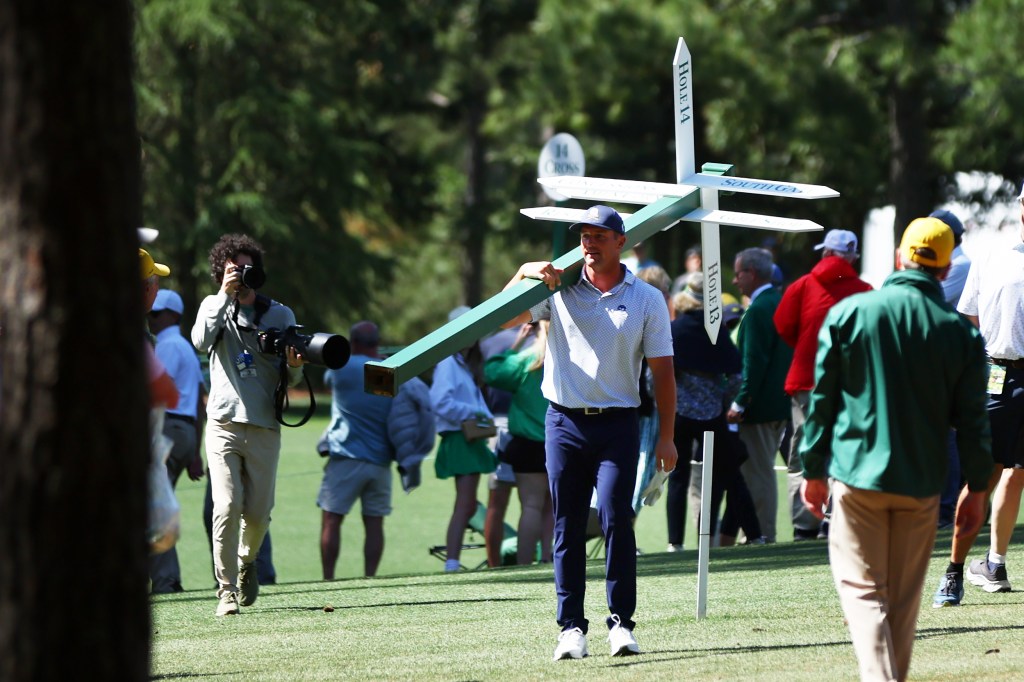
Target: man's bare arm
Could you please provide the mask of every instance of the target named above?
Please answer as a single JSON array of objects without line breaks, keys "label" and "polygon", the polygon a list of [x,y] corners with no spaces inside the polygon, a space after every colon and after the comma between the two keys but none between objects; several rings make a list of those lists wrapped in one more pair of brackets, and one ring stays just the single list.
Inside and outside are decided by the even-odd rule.
[{"label": "man's bare arm", "polygon": [[[506,285],[503,290],[507,289],[524,279],[536,279],[544,282],[551,291],[555,291],[560,284],[560,277],[562,270],[554,267],[552,263],[545,261],[531,262],[521,265],[518,271]],[[530,322],[531,318],[530,312],[528,309],[500,326],[504,329],[510,328]]]}]

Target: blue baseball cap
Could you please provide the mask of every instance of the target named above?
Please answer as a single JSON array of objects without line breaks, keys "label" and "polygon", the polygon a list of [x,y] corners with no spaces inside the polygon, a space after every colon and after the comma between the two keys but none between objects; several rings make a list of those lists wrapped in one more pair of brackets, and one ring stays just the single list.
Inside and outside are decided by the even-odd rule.
[{"label": "blue baseball cap", "polygon": [[735,322],[739,321],[745,311],[738,302],[736,303],[728,303],[723,308],[723,322],[728,326]]},{"label": "blue baseball cap", "polygon": [[613,209],[604,205],[596,205],[587,209],[584,219],[579,222],[573,224],[568,228],[572,232],[577,232],[584,226],[593,226],[610,230],[618,234],[624,234],[624,227],[622,217]]},{"label": "blue baseball cap", "polygon": [[937,218],[947,225],[953,232],[956,238],[961,238],[964,232],[964,228],[961,222],[957,216],[951,212],[945,209],[939,209],[929,214],[929,217]]}]

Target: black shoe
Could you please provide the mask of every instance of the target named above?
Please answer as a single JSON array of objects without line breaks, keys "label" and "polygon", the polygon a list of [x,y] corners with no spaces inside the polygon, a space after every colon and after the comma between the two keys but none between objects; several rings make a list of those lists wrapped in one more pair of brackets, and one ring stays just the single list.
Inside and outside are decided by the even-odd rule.
[{"label": "black shoe", "polygon": [[794,541],[796,542],[816,539],[818,536],[818,531],[815,529],[808,529],[794,528]]}]

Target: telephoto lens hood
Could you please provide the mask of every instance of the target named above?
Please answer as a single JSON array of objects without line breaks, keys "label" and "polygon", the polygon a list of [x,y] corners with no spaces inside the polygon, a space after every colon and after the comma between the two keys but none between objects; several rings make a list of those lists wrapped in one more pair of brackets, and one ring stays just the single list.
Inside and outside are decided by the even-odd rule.
[{"label": "telephoto lens hood", "polygon": [[325,366],[331,369],[339,369],[347,363],[350,357],[350,344],[344,336],[338,334],[316,333],[307,337],[308,341],[303,354],[311,363]]}]

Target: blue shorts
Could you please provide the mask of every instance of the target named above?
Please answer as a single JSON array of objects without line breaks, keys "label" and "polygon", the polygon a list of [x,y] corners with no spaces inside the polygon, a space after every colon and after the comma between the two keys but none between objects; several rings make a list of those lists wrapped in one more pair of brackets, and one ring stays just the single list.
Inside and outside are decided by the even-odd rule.
[{"label": "blue shorts", "polygon": [[391,514],[391,498],[392,484],[390,467],[384,467],[368,462],[351,458],[331,456],[325,466],[323,479],[318,497],[317,504],[323,511],[347,516],[357,499],[361,502],[361,515],[382,517]]},{"label": "blue shorts", "polygon": [[1024,369],[1007,368],[1003,391],[997,395],[989,395],[987,409],[990,421],[992,437],[992,452],[995,462],[1007,468],[1024,468],[1024,399]]}]

